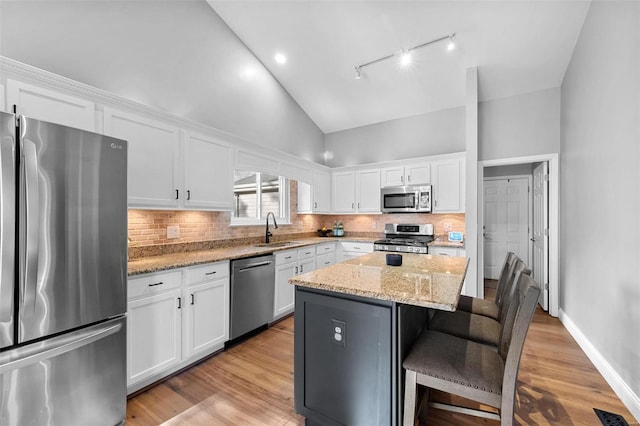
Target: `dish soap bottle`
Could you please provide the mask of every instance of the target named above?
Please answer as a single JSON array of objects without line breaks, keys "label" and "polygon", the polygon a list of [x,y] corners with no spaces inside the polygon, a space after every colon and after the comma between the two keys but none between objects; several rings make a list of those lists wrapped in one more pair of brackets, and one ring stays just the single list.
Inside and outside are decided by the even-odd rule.
[{"label": "dish soap bottle", "polygon": [[337,221],[334,226],[334,236],[336,237],[340,237],[344,236],[344,232],[343,223],[339,221]]}]

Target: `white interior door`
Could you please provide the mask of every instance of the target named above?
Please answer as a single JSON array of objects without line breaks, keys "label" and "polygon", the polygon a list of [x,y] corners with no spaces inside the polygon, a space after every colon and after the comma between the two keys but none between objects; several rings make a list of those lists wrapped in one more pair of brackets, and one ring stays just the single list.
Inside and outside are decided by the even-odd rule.
[{"label": "white interior door", "polygon": [[548,162],[543,162],[534,169],[533,180],[533,235],[532,239],[533,243],[533,278],[541,287],[541,291],[539,303],[546,312],[549,308],[548,273],[549,275],[549,241],[548,230],[549,226],[548,203]]},{"label": "white interior door", "polygon": [[507,252],[513,252],[527,262],[529,254],[529,179],[524,177],[510,178],[488,179],[484,181],[484,277],[491,279],[498,279]]}]

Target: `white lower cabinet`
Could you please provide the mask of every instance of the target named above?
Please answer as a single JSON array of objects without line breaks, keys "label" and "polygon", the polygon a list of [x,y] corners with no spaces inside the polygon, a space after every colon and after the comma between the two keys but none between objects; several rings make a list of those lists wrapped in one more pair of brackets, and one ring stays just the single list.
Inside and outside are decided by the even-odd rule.
[{"label": "white lower cabinet", "polygon": [[447,246],[428,246],[428,254],[437,255],[456,256],[465,257],[465,248],[459,248]]},{"label": "white lower cabinet", "polygon": [[127,322],[127,348],[128,386],[137,383],[154,376],[178,364],[181,359],[181,329],[182,317],[179,307],[181,292],[180,288],[130,301],[128,305]]},{"label": "white lower cabinet", "polygon": [[365,255],[374,251],[373,243],[369,242],[362,242],[344,241],[339,242],[339,247],[337,255],[337,261],[339,262],[351,259],[357,257]]},{"label": "white lower cabinet", "polygon": [[330,243],[326,243],[320,244],[316,247],[316,267],[317,269],[331,265],[336,263],[337,259],[336,252],[336,245],[335,241]]},{"label": "white lower cabinet", "polygon": [[129,297],[127,317],[127,384],[129,394],[174,372],[223,347],[229,332],[229,261],[223,261],[205,265],[137,276],[129,279]]},{"label": "white lower cabinet", "polygon": [[186,318],[183,329],[184,357],[192,357],[210,352],[222,347],[229,336],[229,265],[227,261],[214,264],[194,267],[186,269],[185,278],[187,285],[185,292],[185,306]]},{"label": "white lower cabinet", "polygon": [[295,286],[289,284],[288,280],[295,275],[312,271],[315,269],[315,264],[316,246],[310,246],[299,249],[277,252],[275,255],[276,262],[274,304],[274,320],[278,319],[293,312],[295,307]]}]

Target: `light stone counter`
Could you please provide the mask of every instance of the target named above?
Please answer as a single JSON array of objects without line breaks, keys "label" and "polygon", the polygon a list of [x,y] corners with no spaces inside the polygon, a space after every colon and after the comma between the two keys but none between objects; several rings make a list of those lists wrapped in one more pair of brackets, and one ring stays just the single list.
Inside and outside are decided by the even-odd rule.
[{"label": "light stone counter", "polygon": [[449,311],[455,311],[468,267],[468,259],[463,257],[403,254],[402,266],[386,266],[386,252],[375,252],[369,254],[307,273],[295,276],[288,282],[299,286],[390,301],[412,305]]},{"label": "light stone counter", "polygon": [[239,245],[176,253],[144,257],[128,261],[128,275],[132,276],[147,273],[220,261],[251,257],[285,250],[289,250],[311,245],[340,241],[373,242],[376,238],[350,237],[315,237],[297,239],[286,245],[278,245],[282,242],[276,242],[269,246],[263,247],[253,244]]}]

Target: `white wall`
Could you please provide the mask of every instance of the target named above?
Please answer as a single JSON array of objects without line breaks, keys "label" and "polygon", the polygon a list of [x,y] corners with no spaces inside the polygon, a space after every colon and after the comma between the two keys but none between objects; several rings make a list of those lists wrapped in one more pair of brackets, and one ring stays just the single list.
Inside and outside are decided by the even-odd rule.
[{"label": "white wall", "polygon": [[333,158],[327,159],[326,164],[333,167],[345,166],[442,154],[465,151],[465,106],[387,121],[357,128],[327,134],[325,138],[325,149],[333,154]]},{"label": "white wall", "polygon": [[560,87],[544,90],[502,99],[481,102],[479,108],[479,151],[478,155],[479,161],[554,153],[560,152]]},{"label": "white wall", "polygon": [[[635,396],[635,404],[640,400],[640,295],[640,2],[605,1],[592,3],[562,85],[561,190],[560,308],[614,371],[608,379],[617,375]],[[634,408],[636,417],[640,418],[640,404]]]},{"label": "white wall", "polygon": [[[132,100],[226,131],[257,144],[281,150],[318,163],[323,163],[324,135],[298,105],[209,6],[205,1],[67,1],[0,1],[0,55],[82,82]],[[251,69],[255,73],[251,78],[247,71]]]}]

